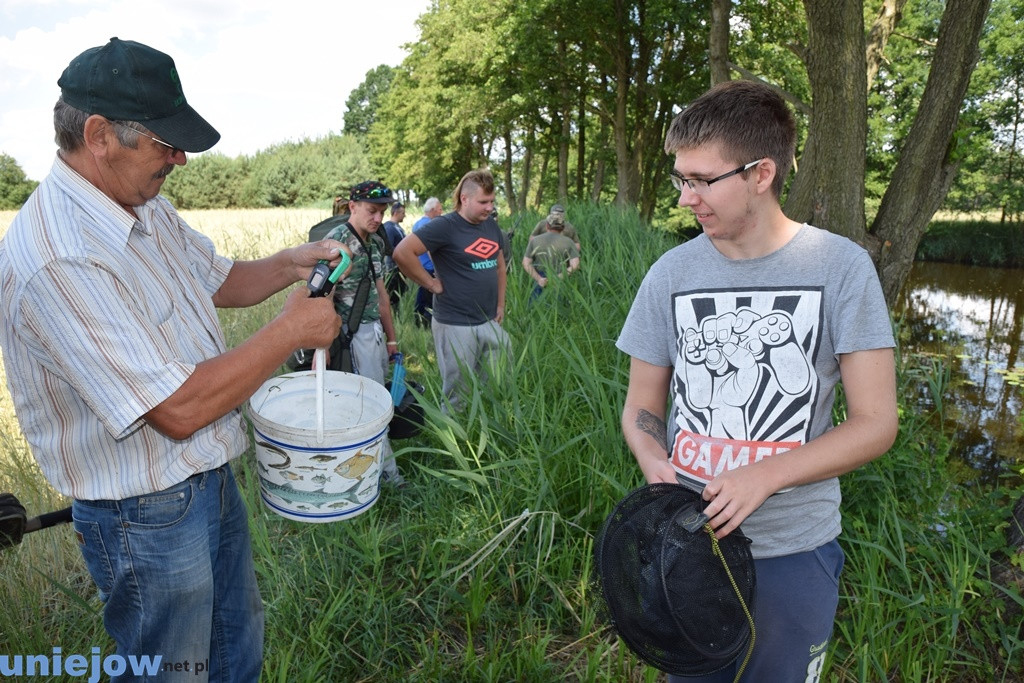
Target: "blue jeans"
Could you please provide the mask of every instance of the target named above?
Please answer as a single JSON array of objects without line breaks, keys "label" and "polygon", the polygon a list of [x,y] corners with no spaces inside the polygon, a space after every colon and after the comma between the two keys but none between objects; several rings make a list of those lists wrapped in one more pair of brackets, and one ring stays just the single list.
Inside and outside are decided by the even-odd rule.
[{"label": "blue jeans", "polygon": [[[756,590],[754,609],[756,636],[753,654],[743,673],[742,682],[803,683],[816,683],[820,682],[828,643],[831,637],[838,603],[838,584],[845,557],[837,540],[833,540],[811,551],[773,558],[755,560]],[[746,654],[745,648],[733,665],[710,675],[698,677],[669,676],[670,683],[732,683]]]},{"label": "blue jeans", "polygon": [[[529,302],[532,303],[543,293],[544,289],[538,283],[534,282]],[[542,278],[546,277],[546,273],[544,269],[535,266],[534,265],[535,269]]]},{"label": "blue jeans", "polygon": [[[422,324],[427,325],[431,322],[432,318],[433,292],[419,285],[416,293],[414,309],[418,319]],[[434,276],[434,271],[430,269],[426,269],[429,275]]]},{"label": "blue jeans", "polygon": [[[258,681],[262,665],[263,611],[252,560],[247,514],[229,465],[198,474],[163,491],[122,500],[73,501],[74,523],[84,560],[104,602],[104,624],[122,656],[162,656],[161,667],[171,665],[155,678],[160,681]],[[119,681],[150,680],[132,675],[130,666],[124,676],[113,679]]]}]

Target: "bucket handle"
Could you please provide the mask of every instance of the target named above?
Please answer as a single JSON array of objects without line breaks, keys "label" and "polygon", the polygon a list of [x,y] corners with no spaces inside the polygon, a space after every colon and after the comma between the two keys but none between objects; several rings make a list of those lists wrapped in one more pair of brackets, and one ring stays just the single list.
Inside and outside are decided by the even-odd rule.
[{"label": "bucket handle", "polygon": [[323,443],[324,431],[324,379],[326,348],[316,348],[312,364],[315,370],[316,382],[316,434],[318,443]]}]

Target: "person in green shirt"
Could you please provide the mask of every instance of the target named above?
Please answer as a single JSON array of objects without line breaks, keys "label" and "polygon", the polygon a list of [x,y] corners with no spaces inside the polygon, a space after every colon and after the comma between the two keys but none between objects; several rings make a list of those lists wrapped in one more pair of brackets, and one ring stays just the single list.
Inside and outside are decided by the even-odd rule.
[{"label": "person in green shirt", "polygon": [[[337,284],[333,294],[335,307],[343,322],[342,339],[347,338],[352,369],[336,366],[339,359],[331,357],[330,368],[350,371],[384,385],[387,381],[389,362],[399,351],[389,297],[384,284],[383,251],[378,233],[385,213],[394,199],[391,190],[377,181],[367,181],[354,186],[350,192],[348,208],[351,216],[328,233],[327,237],[345,244],[352,253],[352,266],[346,278]],[[401,487],[405,482],[398,470],[389,441],[385,437],[382,455],[382,480]],[[359,287],[369,288],[361,311],[354,311]],[[332,354],[339,349],[337,342],[332,348]]]},{"label": "person in green shirt", "polygon": [[530,301],[539,297],[548,283],[548,274],[557,277],[567,276],[578,270],[580,263],[580,254],[578,245],[564,233],[566,225],[563,217],[549,216],[546,232],[537,236],[532,237],[527,246],[522,263],[524,269],[535,282]]},{"label": "person in green shirt", "polygon": [[559,204],[555,204],[550,207],[549,215],[537,223],[530,236],[530,241],[546,232],[549,226],[562,226],[562,234],[575,243],[577,250],[581,250],[581,246],[577,231],[571,223],[566,220],[566,212],[564,207]]}]

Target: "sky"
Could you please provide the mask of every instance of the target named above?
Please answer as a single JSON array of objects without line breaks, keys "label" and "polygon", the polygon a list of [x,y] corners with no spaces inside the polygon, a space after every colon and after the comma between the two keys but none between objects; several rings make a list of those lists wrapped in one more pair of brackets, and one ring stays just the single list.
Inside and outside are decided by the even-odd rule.
[{"label": "sky", "polygon": [[56,151],[51,110],[60,93],[56,81],[69,62],[84,50],[105,44],[111,37],[142,42],[173,57],[187,100],[223,136],[213,150],[231,157],[256,152],[273,144],[341,133],[346,99],[372,69],[383,63],[397,67],[408,53],[404,46],[418,39],[417,18],[430,8],[431,0],[332,0],[0,0],[0,151],[14,158],[30,179],[41,181],[49,171]]}]

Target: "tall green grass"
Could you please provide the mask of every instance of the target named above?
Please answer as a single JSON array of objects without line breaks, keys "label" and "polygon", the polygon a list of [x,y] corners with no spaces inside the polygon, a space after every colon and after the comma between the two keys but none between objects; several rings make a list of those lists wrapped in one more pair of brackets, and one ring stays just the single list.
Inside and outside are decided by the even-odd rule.
[{"label": "tall green grass", "polygon": [[[525,217],[514,237],[506,322],[514,353],[490,383],[472,382],[465,412],[451,417],[438,410],[440,389],[429,331],[414,326],[410,295],[399,307],[398,331],[411,376],[425,386],[426,426],[418,438],[394,443],[409,489],[385,489],[373,509],[349,521],[320,525],[292,523],[267,511],[260,502],[254,455],[248,451],[235,465],[250,510],[253,549],[267,616],[264,677],[268,681],[656,681],[661,675],[639,663],[602,624],[590,581],[594,535],[617,500],[643,482],[618,428],[629,363],[613,346],[634,293],[650,264],[672,244],[629,211],[582,205],[569,207],[569,219],[581,230],[583,268],[566,281],[554,281],[536,303],[528,304],[532,283],[519,266],[528,233],[539,216]],[[844,546],[848,561],[827,681],[1011,680],[1022,667],[1021,590],[993,578],[990,555],[1004,549],[1000,530],[1006,511],[994,493],[958,490],[945,471],[945,438],[933,418],[904,409],[899,440],[889,455],[844,478]],[[21,545],[0,555],[4,583],[0,611],[0,653],[88,652],[92,646],[112,647],[101,626],[100,607],[68,528],[31,534]],[[209,231],[227,252],[243,258],[258,256],[299,239],[316,217],[268,213],[239,226],[206,224],[211,213],[196,213],[187,219]],[[40,477],[8,410],[4,415],[0,488],[14,491],[36,511],[62,504]],[[230,343],[236,344],[277,313],[281,296],[252,310],[221,312]],[[918,367],[901,358],[900,387],[909,394],[929,385],[941,392],[942,368]]]},{"label": "tall green grass", "polygon": [[997,220],[954,220],[935,220],[928,227],[917,248],[916,259],[926,261],[936,261],[981,266],[1019,268],[1024,267],[1024,224],[1012,222],[1001,223]]}]

